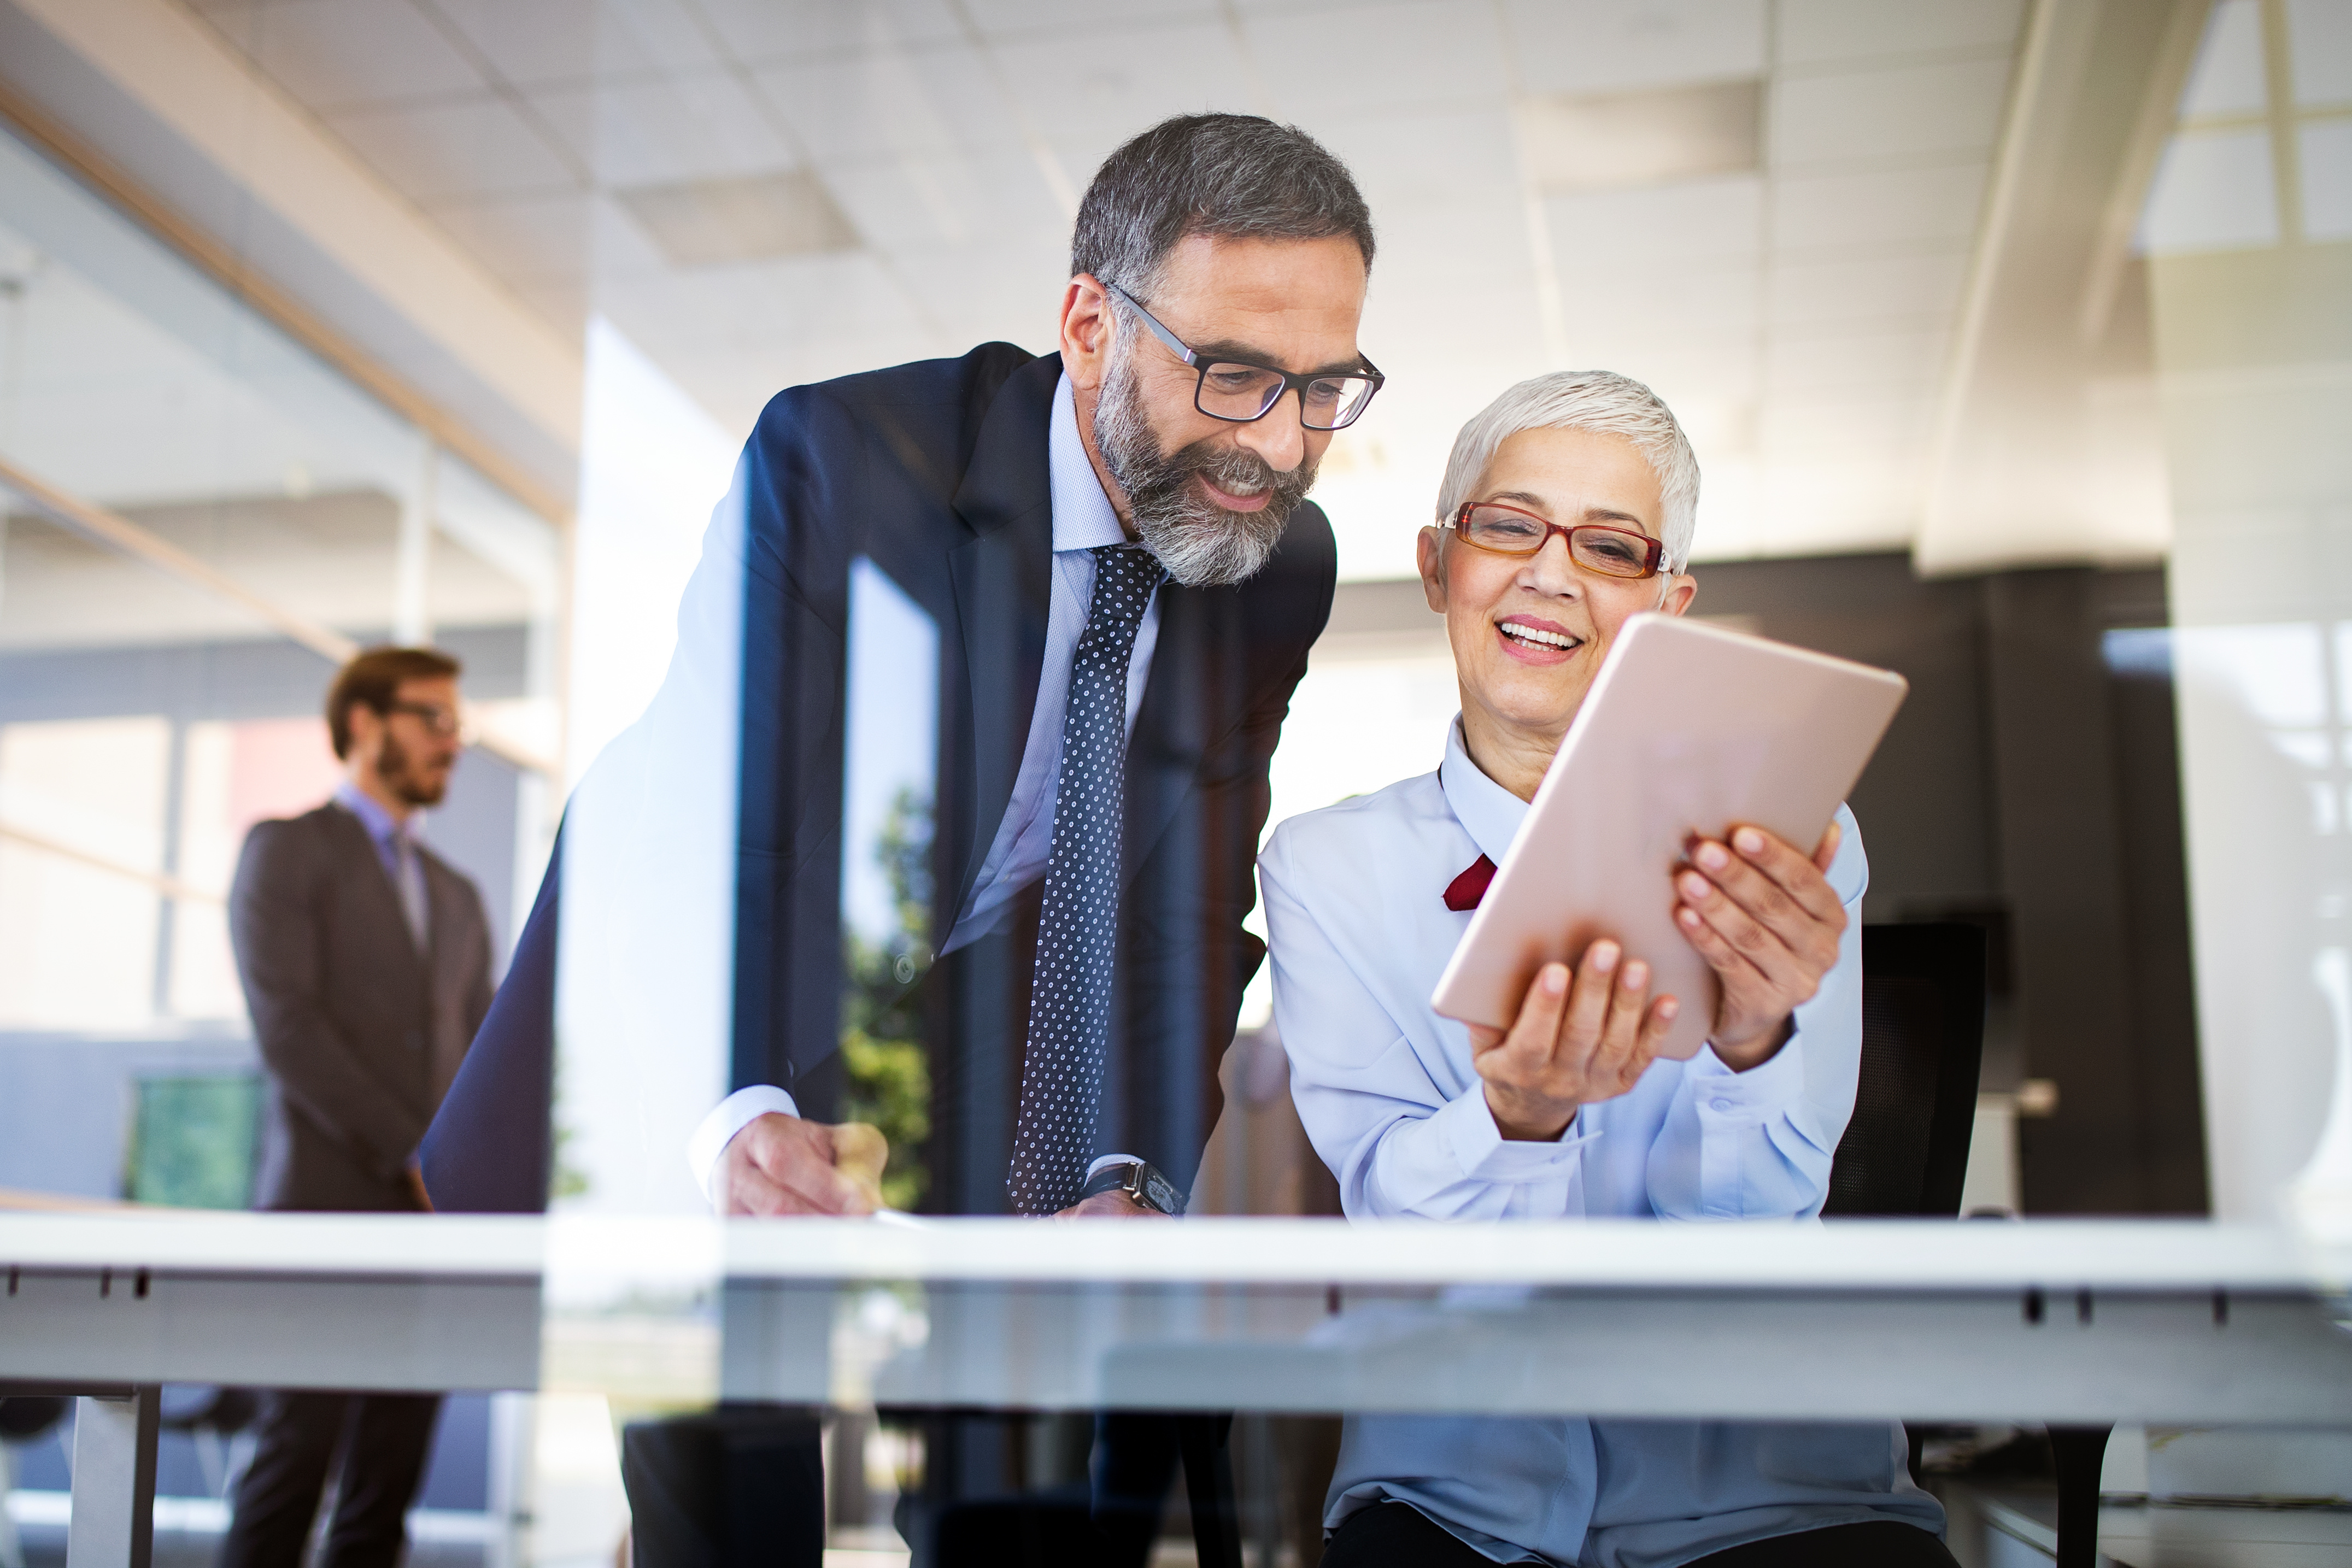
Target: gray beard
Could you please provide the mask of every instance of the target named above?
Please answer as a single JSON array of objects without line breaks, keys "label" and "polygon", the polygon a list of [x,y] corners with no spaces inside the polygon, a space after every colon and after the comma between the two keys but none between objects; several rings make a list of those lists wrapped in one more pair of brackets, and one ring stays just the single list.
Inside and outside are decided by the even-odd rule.
[{"label": "gray beard", "polygon": [[[1313,483],[1316,465],[1308,460],[1288,473],[1277,472],[1254,454],[1238,447],[1217,450],[1203,441],[1166,456],[1145,412],[1133,368],[1130,337],[1122,332],[1094,413],[1096,443],[1112,476],[1129,497],[1135,530],[1175,581],[1190,587],[1222,586],[1242,582],[1260,570],[1277,546],[1289,517]],[[1190,482],[1196,474],[1234,494],[1265,489],[1268,504],[1255,512],[1234,512],[1201,497]]]}]

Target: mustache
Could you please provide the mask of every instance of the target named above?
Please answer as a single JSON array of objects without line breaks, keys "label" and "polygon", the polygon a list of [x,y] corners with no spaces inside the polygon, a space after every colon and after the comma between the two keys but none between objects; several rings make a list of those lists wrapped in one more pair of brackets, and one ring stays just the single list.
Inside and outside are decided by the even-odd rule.
[{"label": "mustache", "polygon": [[1246,496],[1266,491],[1270,498],[1265,510],[1278,518],[1286,517],[1306,496],[1315,478],[1315,465],[1304,459],[1289,471],[1277,470],[1255,454],[1239,446],[1218,449],[1211,438],[1185,447],[1167,461],[1170,481],[1178,486],[1197,474],[1227,494]]}]

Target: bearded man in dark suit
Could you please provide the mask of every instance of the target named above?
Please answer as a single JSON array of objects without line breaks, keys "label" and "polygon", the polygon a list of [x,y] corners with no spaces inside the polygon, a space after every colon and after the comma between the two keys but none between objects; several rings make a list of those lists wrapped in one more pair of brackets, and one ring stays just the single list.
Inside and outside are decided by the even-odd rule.
[{"label": "bearded man in dark suit", "polygon": [[[257,823],[244,844],[231,894],[231,936],[268,1084],[257,1207],[276,1210],[409,1212],[427,1208],[415,1154],[492,1001],[488,920],[478,888],[421,841],[417,814],[443,800],[460,748],[458,662],[432,649],[381,647],[362,652],[338,673],[325,705],[331,743],[348,775],[330,801],[299,817]],[[419,1487],[439,1401],[433,1396],[276,1391],[264,1396],[256,1457],[240,1481],[222,1568],[296,1568],[331,1468],[341,1474],[321,1568],[392,1568],[404,1542],[404,1515]]]},{"label": "bearded man in dark suit", "polygon": [[[1080,204],[1055,353],[1037,358],[1009,345],[784,391],[766,407],[682,605],[679,653],[642,727],[653,734],[713,691],[740,692],[732,1031],[735,1091],[694,1134],[688,1158],[715,1207],[740,1215],[862,1214],[874,1194],[837,1163],[845,1140],[828,1120],[839,1088],[844,744],[851,568],[866,559],[940,628],[930,930],[939,951],[916,999],[929,1036],[931,1132],[921,1151],[930,1211],[1161,1218],[1180,1212],[1221,1103],[1216,1071],[1264,945],[1244,928],[1280,722],[1333,601],[1336,554],[1328,522],[1305,497],[1333,434],[1360,416],[1382,381],[1355,341],[1374,246],[1369,214],[1345,167],[1302,131],[1221,113],[1169,120],[1113,152]],[[560,866],[551,868],[501,997],[425,1149],[425,1174],[442,1208],[529,1209],[543,1205]],[[934,1472],[958,1464],[945,1431],[929,1448]]]}]

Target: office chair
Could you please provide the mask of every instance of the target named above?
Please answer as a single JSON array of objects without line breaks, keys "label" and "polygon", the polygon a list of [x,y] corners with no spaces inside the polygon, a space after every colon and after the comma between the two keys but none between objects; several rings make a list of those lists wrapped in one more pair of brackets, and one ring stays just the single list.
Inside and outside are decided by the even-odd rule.
[{"label": "office chair", "polygon": [[1872,925],[1864,930],[1863,1043],[1854,1111],[1834,1156],[1823,1216],[1958,1218],[1975,1113],[1985,1014],[1986,948],[1982,928],[1956,923]]},{"label": "office chair", "polygon": [[[1958,1218],[1973,1124],[1985,1017],[1986,948],[1982,928],[1967,924],[1875,925],[1864,929],[1863,1051],[1853,1113],[1833,1159],[1825,1216]],[[2108,1427],[2053,1427],[2049,1430],[2059,1488],[2057,1568],[2090,1568],[2095,1560],[2099,1482]],[[1911,1469],[1917,1474],[1920,1439],[1911,1437]]]}]

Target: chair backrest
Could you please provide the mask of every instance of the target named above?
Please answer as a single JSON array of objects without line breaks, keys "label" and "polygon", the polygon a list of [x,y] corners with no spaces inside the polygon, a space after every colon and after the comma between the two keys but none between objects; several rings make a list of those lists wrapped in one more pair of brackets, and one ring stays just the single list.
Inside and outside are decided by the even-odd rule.
[{"label": "chair backrest", "polygon": [[1863,1051],[1853,1113],[1834,1156],[1824,1215],[1958,1217],[1975,1113],[1985,1016],[1986,946],[1981,927],[1956,923],[1874,925],[1864,929]]}]

